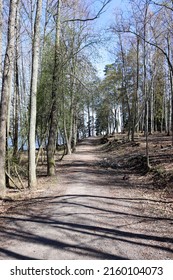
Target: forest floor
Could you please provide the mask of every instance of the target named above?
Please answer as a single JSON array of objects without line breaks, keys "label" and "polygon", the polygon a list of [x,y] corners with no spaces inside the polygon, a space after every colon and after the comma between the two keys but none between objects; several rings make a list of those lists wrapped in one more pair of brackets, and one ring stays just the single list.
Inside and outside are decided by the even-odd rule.
[{"label": "forest floor", "polygon": [[162,135],[151,135],[150,140],[150,150],[152,170],[148,172],[145,165],[145,141],[142,136],[133,143],[127,142],[120,136],[102,139],[96,137],[86,139],[80,142],[75,153],[64,157],[62,161],[57,161],[57,175],[50,179],[45,175],[46,169],[40,166],[38,183],[40,187],[33,192],[25,191],[18,197],[9,193],[12,200],[8,199],[1,201],[0,210],[0,259],[57,259],[61,260],[70,259],[74,260],[81,259],[120,259],[173,259],[173,151],[170,138]]}]

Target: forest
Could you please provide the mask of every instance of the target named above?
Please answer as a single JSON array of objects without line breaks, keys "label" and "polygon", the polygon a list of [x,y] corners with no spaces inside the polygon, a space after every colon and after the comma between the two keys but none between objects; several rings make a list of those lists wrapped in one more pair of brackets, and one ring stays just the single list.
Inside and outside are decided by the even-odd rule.
[{"label": "forest", "polygon": [[[101,30],[95,24],[98,19],[102,17],[112,1],[108,0],[97,1],[65,0],[0,0],[0,72],[1,92],[0,115],[0,192],[3,196],[11,183],[19,188],[16,178],[22,188],[22,179],[27,180],[29,189],[37,188],[37,166],[39,161],[46,162],[48,176],[54,176],[56,168],[55,158],[57,149],[63,149],[62,155],[73,153],[79,140],[92,136],[124,134],[127,141],[134,142],[136,135],[141,134],[145,135],[146,149],[146,165],[150,168],[148,136],[158,132],[170,136],[173,130],[173,38],[172,34],[173,12],[173,1],[132,0],[128,2],[127,8],[114,10],[110,16],[111,22]],[[110,54],[113,61],[104,67],[104,77],[99,77],[96,65],[99,63],[100,55],[99,49],[103,50],[104,46]],[[25,156],[25,163],[20,159]]]},{"label": "forest", "polygon": [[[173,75],[173,1],[169,0],[6,0],[0,0],[0,168],[0,260],[144,260],[173,260],[173,255]],[[135,268],[139,277],[151,274],[152,270],[161,277],[164,261],[152,267]],[[110,275],[122,272],[113,268]],[[137,275],[132,268],[129,275]],[[123,273],[127,267],[125,262]]]}]

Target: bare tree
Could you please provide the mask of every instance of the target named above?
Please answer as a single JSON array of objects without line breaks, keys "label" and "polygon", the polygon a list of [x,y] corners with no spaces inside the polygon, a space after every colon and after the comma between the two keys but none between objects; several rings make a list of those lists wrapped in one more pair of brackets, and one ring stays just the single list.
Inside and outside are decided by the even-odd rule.
[{"label": "bare tree", "polygon": [[13,127],[13,144],[14,148],[13,150],[13,154],[16,158],[18,151],[18,146],[19,128],[19,114],[20,116],[19,109],[19,67],[18,63],[19,65],[18,59],[19,61],[19,40],[20,34],[19,36],[20,29],[19,16],[19,12],[20,11],[16,10],[15,29],[15,52],[14,71],[14,87],[13,106],[13,120],[14,118]]},{"label": "bare tree", "polygon": [[6,139],[7,125],[8,111],[9,97],[10,99],[9,93],[9,89],[11,82],[12,71],[13,67],[14,51],[15,25],[15,19],[18,0],[11,0],[10,3],[9,13],[8,26],[8,36],[5,57],[3,74],[2,85],[1,99],[0,110],[0,190],[1,192],[5,192],[6,187],[5,172],[6,168],[5,164],[6,156]]},{"label": "bare tree", "polygon": [[29,176],[28,185],[31,189],[32,188],[36,187],[37,183],[36,176],[36,160],[35,155],[36,127],[36,95],[37,91],[38,75],[39,59],[39,55],[40,45],[39,47],[40,39],[40,22],[42,10],[42,0],[37,0],[36,14],[35,18],[34,31],[33,45],[32,56],[32,65],[31,80],[30,101],[30,113],[29,134]]},{"label": "bare tree", "polygon": [[47,152],[47,174],[51,176],[55,174],[55,161],[54,157],[55,153],[55,147],[57,131],[57,88],[58,72],[60,53],[59,54],[60,43],[60,29],[61,25],[60,22],[61,4],[61,0],[59,0],[57,4],[56,25],[55,45],[54,62],[53,78],[52,85],[52,105],[50,119],[50,125],[48,141]]}]

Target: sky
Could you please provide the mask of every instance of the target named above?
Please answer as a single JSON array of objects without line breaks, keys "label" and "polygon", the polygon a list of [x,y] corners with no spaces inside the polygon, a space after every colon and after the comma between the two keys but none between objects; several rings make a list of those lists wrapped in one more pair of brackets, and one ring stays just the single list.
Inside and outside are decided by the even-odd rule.
[{"label": "sky", "polygon": [[[110,26],[114,19],[114,12],[118,10],[119,9],[121,9],[125,11],[128,5],[129,1],[130,0],[112,0],[109,4],[105,9],[105,12],[101,15],[99,19],[96,20],[95,24],[97,29],[103,29]],[[98,76],[101,78],[105,77],[104,76],[104,72],[103,71],[105,67],[105,65],[113,62],[111,55],[106,49],[106,47],[104,48],[105,47],[101,48],[100,49],[100,56],[101,56],[98,62],[96,62],[95,66],[98,72]]]},{"label": "sky", "polygon": [[104,25],[111,23],[113,19],[113,14],[115,10],[120,9],[125,9],[125,3],[128,1],[126,0],[113,0],[105,7],[104,12],[97,21],[97,25],[99,26],[103,26],[104,28]]}]

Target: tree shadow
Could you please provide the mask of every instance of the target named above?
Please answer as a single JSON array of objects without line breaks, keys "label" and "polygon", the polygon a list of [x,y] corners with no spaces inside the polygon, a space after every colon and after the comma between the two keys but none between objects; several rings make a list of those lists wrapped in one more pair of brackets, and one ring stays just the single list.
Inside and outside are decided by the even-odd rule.
[{"label": "tree shadow", "polygon": [[[158,226],[157,233],[152,230],[153,222],[163,221],[169,227],[170,222],[172,223],[173,219],[169,219],[162,217],[153,217],[146,215],[131,213],[127,207],[133,208],[129,205],[121,211],[110,210],[107,202],[111,202],[116,206],[117,201],[125,201],[126,198],[114,198],[101,196],[72,194],[63,196],[34,199],[30,202],[34,205],[41,199],[43,208],[40,208],[40,213],[35,214],[31,209],[31,205],[21,205],[18,210],[17,217],[12,212],[6,215],[0,217],[3,226],[0,229],[0,234],[3,240],[7,241],[7,247],[0,249],[0,254],[1,258],[24,259],[38,259],[37,255],[23,255],[24,248],[19,248],[20,244],[32,247],[35,243],[41,251],[49,249],[69,254],[72,253],[74,258],[84,257],[88,259],[107,259],[118,260],[133,259],[130,253],[126,254],[126,250],[120,254],[116,249],[117,244],[121,244],[122,248],[129,246],[136,249],[147,248],[147,250],[155,250],[155,253],[160,252],[173,256],[173,238],[169,236],[163,236]],[[135,232],[139,223],[144,223],[150,227],[151,234],[145,232]],[[45,201],[49,199],[49,206],[51,210],[51,215],[45,208]],[[100,216],[104,217],[104,224],[98,225],[97,219]],[[115,225],[114,222],[117,218],[121,219],[123,224],[122,226]],[[135,202],[138,199],[127,199],[127,203]],[[133,226],[136,224],[135,229],[129,228],[129,224]],[[96,202],[103,207],[94,206]],[[111,226],[105,223],[111,221]],[[17,249],[15,253],[16,244],[18,244]],[[107,246],[101,246],[104,244],[110,244]],[[22,211],[23,208],[23,214],[19,216]],[[126,224],[123,222],[125,217]]]},{"label": "tree shadow", "polygon": [[[130,175],[130,171],[123,168],[110,169],[98,167],[94,161],[86,162],[81,160],[75,161],[71,164],[65,161],[59,166],[61,175],[66,181],[66,186],[73,184],[76,188],[76,193],[69,192],[65,195],[56,195],[33,198],[28,201],[22,200],[11,207],[7,214],[0,216],[0,221],[1,225],[0,229],[1,241],[4,244],[0,250],[0,257],[4,259],[39,259],[39,255],[44,259],[51,258],[52,254],[44,255],[46,251],[54,252],[54,258],[59,258],[58,253],[63,259],[64,254],[74,259],[84,258],[91,259],[105,259],[120,260],[135,259],[134,251],[138,251],[141,258],[146,259],[152,255],[162,259],[166,256],[173,258],[173,233],[170,226],[173,222],[173,218],[167,218],[160,215],[156,216],[153,214],[144,214],[141,208],[141,203],[147,204],[146,208],[156,204],[160,201],[156,199],[147,199],[139,197],[132,198],[128,196],[129,192],[135,188],[123,175]],[[93,138],[82,142],[81,145],[98,145],[97,139]],[[82,183],[87,189],[87,194],[81,194],[79,190]],[[116,190],[126,191],[124,196],[116,196]],[[38,252],[25,251],[25,246],[29,248],[36,247]],[[108,190],[107,196],[102,195],[102,190]],[[143,250],[147,250],[148,254],[144,255],[139,253]],[[93,186],[98,193],[92,195]],[[68,174],[63,170],[68,169]],[[165,227],[169,232],[165,233]]]},{"label": "tree shadow", "polygon": [[4,260],[6,255],[7,256],[13,259],[20,260],[39,260],[33,257],[29,257],[22,254],[19,254],[17,253],[6,249],[0,248],[0,254],[2,253],[4,256]]}]

